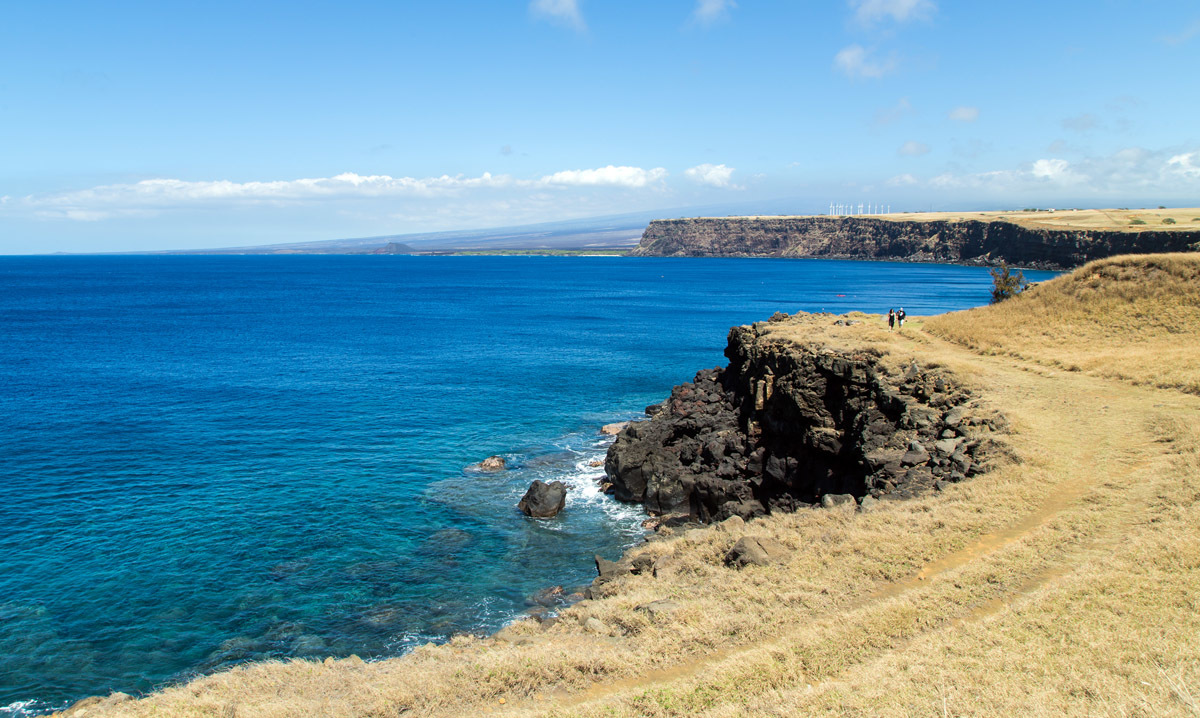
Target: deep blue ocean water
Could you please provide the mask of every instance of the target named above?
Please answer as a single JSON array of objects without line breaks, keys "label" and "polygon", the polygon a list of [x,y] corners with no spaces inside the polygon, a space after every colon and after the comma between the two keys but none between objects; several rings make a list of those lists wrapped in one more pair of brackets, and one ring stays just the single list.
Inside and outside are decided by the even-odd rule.
[{"label": "deep blue ocean water", "polygon": [[[385,656],[462,631],[493,631],[526,609],[526,597],[547,585],[583,586],[594,576],[593,553],[612,557],[641,538],[642,513],[597,493],[605,423],[631,418],[701,369],[721,365],[727,329],[783,311],[880,312],[901,305],[913,316],[986,304],[992,283],[986,269],[935,265],[799,260],[506,257],[166,256],[162,257],[0,257],[0,716],[43,711],[85,696],[117,690],[136,693],[242,662],[269,657]],[[533,478],[565,480],[571,487],[566,511],[554,520],[527,520],[514,506]],[[513,469],[489,475],[464,468],[494,453],[506,456]]]}]

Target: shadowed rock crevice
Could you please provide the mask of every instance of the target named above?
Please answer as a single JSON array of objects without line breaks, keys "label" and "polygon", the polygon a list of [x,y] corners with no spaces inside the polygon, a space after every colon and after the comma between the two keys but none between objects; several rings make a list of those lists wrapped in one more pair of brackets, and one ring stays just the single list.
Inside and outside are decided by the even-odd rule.
[{"label": "shadowed rock crevice", "polygon": [[726,368],[700,371],[693,382],[677,386],[647,421],[632,423],[620,432],[604,462],[611,493],[619,500],[642,503],[651,513],[707,522],[737,516],[744,518],[820,504],[830,506],[852,500],[910,497],[973,476],[1000,447],[989,435],[1005,427],[1004,417],[985,409],[945,371],[915,366],[891,370],[875,354],[834,350],[760,336],[760,325],[733,328],[725,353],[730,363]]}]

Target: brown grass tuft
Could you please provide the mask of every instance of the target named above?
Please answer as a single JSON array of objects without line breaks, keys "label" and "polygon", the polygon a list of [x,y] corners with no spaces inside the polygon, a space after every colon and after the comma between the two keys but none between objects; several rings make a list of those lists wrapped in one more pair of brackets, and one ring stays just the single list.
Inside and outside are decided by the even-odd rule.
[{"label": "brown grass tuft", "polygon": [[1070,371],[1081,371],[1143,384],[1200,393],[1200,287],[1200,255],[1186,254],[1120,256],[1096,261],[999,304],[930,318],[924,326],[932,334],[982,352],[1003,354]]}]

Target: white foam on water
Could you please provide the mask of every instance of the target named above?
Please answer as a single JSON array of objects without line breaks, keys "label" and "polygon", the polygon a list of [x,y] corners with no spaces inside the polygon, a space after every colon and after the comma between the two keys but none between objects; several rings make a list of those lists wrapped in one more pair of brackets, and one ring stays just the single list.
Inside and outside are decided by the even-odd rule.
[{"label": "white foam on water", "polygon": [[[563,436],[552,445],[558,452],[552,452],[540,461],[526,463],[516,474],[511,489],[514,503],[518,501],[535,478],[545,482],[560,481],[568,487],[565,512],[578,512],[602,516],[602,522],[608,524],[610,530],[631,540],[642,535],[641,523],[646,515],[641,505],[620,502],[600,491],[605,475],[603,465],[608,449],[615,440],[614,436],[600,434],[598,424],[593,431],[581,431]],[[564,521],[547,521],[542,528],[552,531],[567,531],[570,525]]]},{"label": "white foam on water", "polygon": [[0,718],[26,718],[63,710],[69,706],[71,702],[64,702],[57,704],[53,704],[37,699],[15,701],[5,706],[0,706]]},{"label": "white foam on water", "polygon": [[[525,615],[520,612],[514,612],[494,596],[485,596],[471,605],[466,614],[471,616],[470,622],[459,627],[454,633],[469,633],[479,635],[490,634],[502,627],[521,619]],[[388,654],[372,660],[383,660],[391,656],[405,654],[421,646],[431,643],[438,645],[446,643],[448,639],[446,633],[436,633],[421,631],[407,631],[393,637],[387,644]]]}]

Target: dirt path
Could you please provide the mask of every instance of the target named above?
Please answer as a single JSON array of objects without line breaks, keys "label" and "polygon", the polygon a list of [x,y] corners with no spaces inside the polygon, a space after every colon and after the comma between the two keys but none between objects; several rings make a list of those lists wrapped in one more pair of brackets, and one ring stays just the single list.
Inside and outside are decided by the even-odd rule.
[{"label": "dirt path", "polygon": [[[941,584],[970,580],[971,572],[987,574],[1019,554],[1036,551],[1050,539],[1044,560],[1033,560],[991,597],[947,606],[918,631],[866,649],[847,662],[851,668],[901,655],[928,634],[958,630],[968,623],[985,621],[1072,571],[1083,557],[1119,540],[1156,490],[1151,481],[1136,482],[1151,468],[1161,469],[1167,457],[1166,448],[1153,429],[1156,417],[1198,410],[1193,398],[1055,370],[1009,358],[984,357],[919,332],[908,333],[912,347],[947,358],[952,370],[967,372],[990,387],[991,401],[1001,404],[1017,428],[1014,445],[1027,463],[1022,471],[1040,483],[1038,500],[1011,522],[929,562],[907,578],[881,585],[869,594],[839,606],[839,619],[868,624],[880,614],[954,592]],[[674,692],[693,693],[707,685],[724,684],[729,673],[765,654],[803,652],[806,639],[784,636],[777,640],[736,646],[630,679],[593,684],[588,690],[543,704],[511,706],[511,713],[526,715],[633,715],[645,708],[644,696]],[[845,672],[816,677],[806,670],[801,691],[814,694],[845,679]],[[796,687],[775,685],[770,694]]]},{"label": "dirt path", "polygon": [[[1200,397],[1058,370],[1008,357],[981,355],[925,334],[916,320],[901,333],[866,325],[822,335],[830,344],[884,349],[899,367],[912,360],[953,373],[1009,418],[1013,430],[1008,441],[1019,459],[926,497],[888,503],[867,513],[836,509],[775,515],[751,522],[743,531],[773,537],[792,550],[785,563],[732,572],[721,559],[737,537],[723,528],[692,531],[641,547],[671,561],[663,574],[622,577],[613,596],[565,608],[556,627],[525,624],[508,637],[479,640],[467,637],[385,661],[339,660],[252,665],[167,689],[143,700],[89,709],[88,716],[346,716],[588,716],[621,717],[811,715],[1200,715],[1200,497]],[[677,604],[662,618],[638,608],[665,598]]]}]

